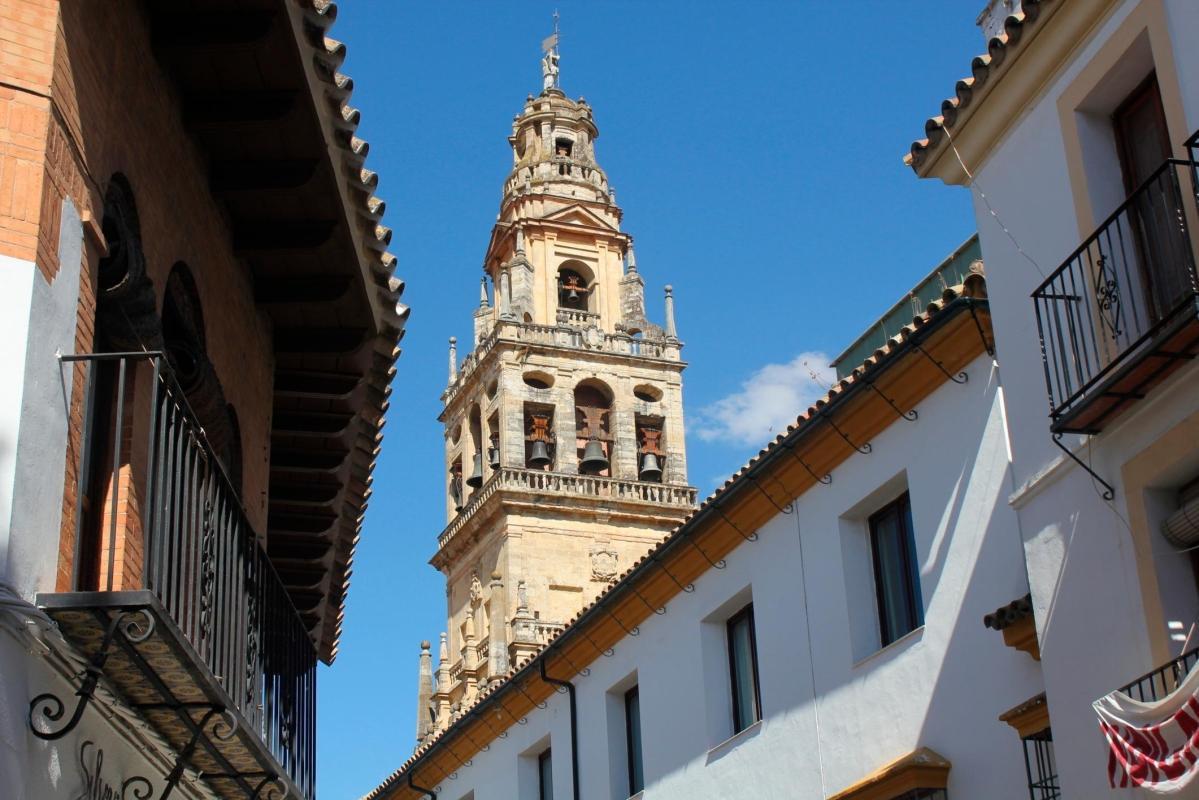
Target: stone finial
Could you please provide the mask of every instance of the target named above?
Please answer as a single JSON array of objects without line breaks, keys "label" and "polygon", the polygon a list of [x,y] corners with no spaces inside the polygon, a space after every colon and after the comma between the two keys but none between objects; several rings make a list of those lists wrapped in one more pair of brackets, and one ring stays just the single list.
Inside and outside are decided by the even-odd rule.
[{"label": "stone finial", "polygon": [[634,248],[632,243],[630,242],[627,251],[627,269],[629,273],[637,273],[637,268]]},{"label": "stone finial", "polygon": [[439,652],[439,663],[437,668],[435,700],[436,704],[436,711],[434,723],[435,730],[443,730],[451,724],[450,703],[450,690],[451,686],[449,657],[448,652],[447,634],[443,631],[440,635]]},{"label": "stone finial", "polygon": [[515,243],[515,253],[518,255],[524,255],[525,249],[523,228],[518,227],[516,230]]},{"label": "stone finial", "polygon": [[433,683],[431,645],[429,640],[421,641],[420,649],[418,682],[417,737],[418,746],[432,731],[432,707]]},{"label": "stone finial", "polygon": [[665,285],[665,333],[668,339],[677,339],[677,333],[675,320],[673,290],[671,285]]},{"label": "stone finial", "polygon": [[501,315],[501,319],[512,319],[514,316],[511,309],[511,291],[510,272],[507,267],[502,267],[500,274],[500,283],[499,300]]},{"label": "stone finial", "polygon": [[489,303],[487,283],[486,277],[481,278],[480,293],[480,308],[488,308],[490,304]]},{"label": "stone finial", "polygon": [[448,360],[449,372],[449,382],[453,383],[457,376],[457,360],[456,337],[451,336],[449,339],[449,356]]}]

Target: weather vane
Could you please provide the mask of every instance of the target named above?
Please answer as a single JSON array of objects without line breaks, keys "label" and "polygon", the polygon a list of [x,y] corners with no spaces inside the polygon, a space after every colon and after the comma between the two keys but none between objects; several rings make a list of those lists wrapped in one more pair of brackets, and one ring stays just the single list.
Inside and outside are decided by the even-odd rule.
[{"label": "weather vane", "polygon": [[553,15],[554,26],[553,33],[542,41],[542,48],[544,55],[541,61],[543,76],[543,91],[559,87],[559,58],[558,45],[560,36],[558,22],[560,17],[556,9]]}]

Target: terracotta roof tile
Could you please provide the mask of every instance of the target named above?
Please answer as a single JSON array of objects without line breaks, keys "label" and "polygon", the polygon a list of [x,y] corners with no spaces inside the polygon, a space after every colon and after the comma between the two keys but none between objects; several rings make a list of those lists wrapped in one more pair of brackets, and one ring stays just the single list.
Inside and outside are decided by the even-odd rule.
[{"label": "terracotta roof tile", "polygon": [[941,114],[929,118],[925,124],[925,138],[912,142],[909,153],[904,156],[905,163],[918,171],[927,159],[930,151],[936,151],[946,138],[945,131],[953,129],[961,112],[969,107],[973,99],[1002,71],[1001,67],[1023,38],[1027,28],[1035,23],[1044,7],[1056,0],[1023,0],[1021,11],[1005,18],[1002,33],[988,41],[987,52],[975,57],[971,63],[971,75],[956,82],[954,96],[942,101]]}]

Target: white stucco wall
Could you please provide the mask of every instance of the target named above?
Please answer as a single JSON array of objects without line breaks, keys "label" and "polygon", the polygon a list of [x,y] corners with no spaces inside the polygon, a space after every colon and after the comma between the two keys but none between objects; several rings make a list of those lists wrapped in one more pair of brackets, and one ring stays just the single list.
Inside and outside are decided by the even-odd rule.
[{"label": "white stucco wall", "polygon": [[[1019,513],[1038,628],[1059,773],[1065,799],[1086,800],[1113,795],[1107,785],[1105,752],[1090,702],[1159,665],[1150,648],[1150,635],[1174,620],[1189,626],[1199,614],[1199,599],[1186,557],[1173,552],[1151,523],[1149,531],[1164,610],[1163,619],[1147,619],[1122,476],[1122,466],[1199,408],[1198,371],[1193,365],[1182,370],[1077,452],[1116,490],[1114,503],[1103,502],[1100,486],[1056,449],[1050,436],[1047,397],[1031,293],[1092,231],[1080,229],[1067,163],[1067,144],[1058,109],[1058,100],[1142,2],[1152,5],[1160,0],[1128,0],[1117,7],[1011,125],[981,163],[968,165],[975,171],[974,199],[1012,439],[1016,488],[1011,501]],[[1193,44],[1199,31],[1199,5],[1189,0],[1163,0],[1188,129],[1169,131],[1177,147],[1199,124],[1199,54]],[[1098,218],[1115,209],[1119,169],[1101,128],[1107,117],[1099,115],[1079,127],[1090,202]],[[1139,58],[1154,58],[1161,79],[1163,53],[1150,53],[1147,40],[1127,52],[1122,63],[1131,70]],[[1006,226],[1029,258],[1021,254],[999,222]],[[1079,448],[1079,438],[1067,436],[1064,442]],[[1182,477],[1186,467],[1180,460],[1175,471]]]},{"label": "white stucco wall", "polygon": [[[727,569],[710,570],[695,582],[696,592],[675,596],[662,616],[649,616],[636,637],[628,637],[591,665],[591,675],[577,678],[582,795],[587,800],[625,797],[622,730],[612,736],[613,699],[635,682],[639,686],[647,798],[823,798],[923,745],[951,759],[950,797],[1009,798],[1024,779],[1024,759],[1018,735],[996,717],[1041,691],[1038,666],[1029,656],[1005,646],[1000,635],[983,627],[983,615],[1027,592],[1016,516],[1006,502],[1010,480],[996,369],[985,355],[970,365],[967,385],[945,384],[920,405],[918,422],[897,421],[874,441],[871,455],[856,455],[836,470],[831,486],[816,486],[799,499],[797,513],[778,515],[760,531],[760,541],[740,545],[727,559]],[[911,497],[926,619],[925,627],[863,659],[856,658],[851,608],[865,591],[875,626],[873,587],[847,575],[842,537],[865,533],[865,516],[902,492],[905,482]],[[556,696],[545,711],[536,711],[440,787],[444,800],[536,797],[516,780],[519,755],[548,734],[555,759],[555,797],[570,797],[568,705],[565,696]],[[753,598],[764,721],[725,743],[731,728],[724,620]]]}]

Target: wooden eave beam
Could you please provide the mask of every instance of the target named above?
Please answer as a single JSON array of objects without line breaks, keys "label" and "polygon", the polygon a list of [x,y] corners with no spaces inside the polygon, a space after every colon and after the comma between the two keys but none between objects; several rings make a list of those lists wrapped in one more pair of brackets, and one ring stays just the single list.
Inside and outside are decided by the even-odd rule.
[{"label": "wooden eave beam", "polygon": [[219,8],[207,11],[195,9],[178,10],[178,5],[158,5],[152,15],[152,41],[156,46],[196,48],[223,47],[234,45],[249,45],[258,43],[267,36],[277,16],[274,9],[239,9],[235,14]]},{"label": "wooden eave beam", "polygon": [[210,187],[216,193],[290,189],[302,187],[311,180],[320,162],[314,158],[273,159],[239,158],[215,161],[210,165]]},{"label": "wooden eave beam", "polygon": [[306,328],[286,328],[276,329],[274,338],[276,354],[303,354],[322,355],[347,354],[356,351],[365,340],[367,331],[363,328]]},{"label": "wooden eave beam", "polygon": [[313,275],[281,278],[262,278],[255,280],[254,287],[255,302],[264,305],[318,304],[333,303],[346,295],[353,282],[353,277],[348,275]]},{"label": "wooden eave beam", "polygon": [[290,252],[313,249],[328,242],[338,224],[336,220],[326,219],[252,219],[234,218],[232,242],[234,251],[240,254],[250,252],[277,251]]},{"label": "wooden eave beam", "polygon": [[190,125],[241,124],[275,122],[283,119],[293,111],[300,96],[299,91],[287,90],[264,90],[260,91],[227,91],[195,92],[184,94],[182,104],[184,123]]}]

